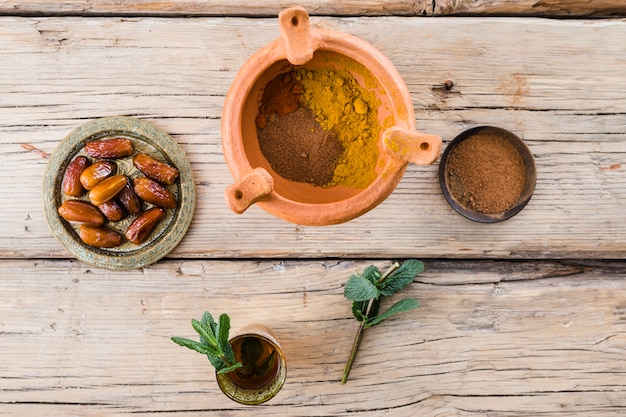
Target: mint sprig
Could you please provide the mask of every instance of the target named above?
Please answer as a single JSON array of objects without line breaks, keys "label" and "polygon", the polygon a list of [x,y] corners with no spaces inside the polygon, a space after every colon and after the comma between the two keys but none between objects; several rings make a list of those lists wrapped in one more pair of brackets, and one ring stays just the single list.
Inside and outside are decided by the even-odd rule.
[{"label": "mint sprig", "polygon": [[364,329],[380,324],[384,320],[392,316],[415,309],[419,306],[418,300],[411,298],[406,298],[397,302],[379,315],[379,310],[381,299],[399,292],[414,280],[415,276],[423,272],[424,264],[420,260],[410,259],[400,264],[396,261],[383,275],[376,266],[368,266],[361,275],[355,274],[350,277],[344,289],[344,297],[352,302],[352,312],[354,316],[360,323],[359,329],[355,338],[350,356],[345,368],[341,383],[345,384],[347,380],[361,342]]},{"label": "mint sprig", "polygon": [[200,342],[180,337],[172,337],[171,340],[176,344],[206,355],[211,363],[215,368],[218,374],[222,374],[230,372],[242,367],[242,364],[236,360],[233,349],[229,342],[230,322],[230,318],[226,313],[219,316],[217,323],[209,312],[205,312],[200,321],[193,319],[191,321],[192,327],[200,335]]}]

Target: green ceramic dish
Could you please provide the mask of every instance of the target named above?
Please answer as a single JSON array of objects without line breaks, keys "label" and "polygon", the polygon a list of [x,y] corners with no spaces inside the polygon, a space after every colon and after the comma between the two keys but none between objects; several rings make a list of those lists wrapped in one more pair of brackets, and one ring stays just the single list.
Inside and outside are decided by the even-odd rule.
[{"label": "green ceramic dish", "polygon": [[[195,189],[191,167],[182,149],[169,135],[147,122],[129,117],[107,117],[86,123],[69,134],[59,145],[51,156],[43,178],[43,192],[44,208],[46,219],[54,235],[71,254],[81,261],[101,268],[122,270],[139,268],[152,264],[166,255],[178,245],[188,230],[194,213],[196,200]],[[103,249],[87,245],[78,237],[78,228],[60,217],[57,208],[67,199],[74,199],[62,193],[62,182],[67,166],[76,156],[84,154],[83,148],[88,141],[115,136],[124,136],[131,140],[136,153],[141,152],[175,166],[179,171],[179,179],[169,188],[177,200],[177,207],[166,211],[166,216],[143,244],[135,245],[129,241],[115,248]],[[115,160],[118,172],[132,178],[142,175],[133,165],[131,157]],[[123,234],[136,216],[130,216],[120,222],[110,223],[106,226]],[[144,209],[150,208],[150,204],[144,203]],[[86,194],[82,199],[87,199]]]}]

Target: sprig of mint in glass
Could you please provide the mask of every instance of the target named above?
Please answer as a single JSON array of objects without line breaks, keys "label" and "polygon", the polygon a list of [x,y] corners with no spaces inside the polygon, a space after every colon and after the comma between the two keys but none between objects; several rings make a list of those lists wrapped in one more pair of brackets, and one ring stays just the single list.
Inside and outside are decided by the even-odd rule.
[{"label": "sprig of mint in glass", "polygon": [[231,372],[243,366],[242,363],[237,361],[233,349],[229,342],[230,322],[230,318],[226,313],[219,316],[217,323],[209,312],[205,312],[200,320],[192,319],[191,321],[193,329],[200,335],[200,342],[180,337],[172,337],[171,340],[176,344],[206,355],[211,363],[215,368],[218,374],[222,374]]},{"label": "sprig of mint in glass", "polygon": [[355,338],[350,356],[346,365],[341,383],[346,383],[360,345],[364,329],[374,326],[392,316],[415,309],[419,306],[418,300],[411,298],[406,298],[397,302],[379,315],[379,309],[382,298],[390,296],[398,292],[414,281],[414,277],[424,271],[424,263],[418,260],[412,259],[404,261],[401,265],[396,261],[383,275],[376,266],[370,266],[365,269],[362,274],[355,274],[350,277],[344,289],[344,297],[352,302],[352,312],[354,316],[360,323],[359,329]]}]

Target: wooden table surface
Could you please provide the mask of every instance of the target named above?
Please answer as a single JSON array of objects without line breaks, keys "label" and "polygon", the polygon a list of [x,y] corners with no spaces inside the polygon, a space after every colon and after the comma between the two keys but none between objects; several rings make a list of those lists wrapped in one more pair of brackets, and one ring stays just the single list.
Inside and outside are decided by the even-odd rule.
[{"label": "wooden table surface", "polygon": [[[368,41],[390,59],[409,87],[418,130],[441,135],[445,146],[463,130],[485,124],[507,128],[522,137],[535,155],[538,179],[535,192],[528,206],[514,218],[497,224],[480,224],[461,217],[446,203],[439,188],[436,163],[427,167],[409,166],[400,184],[382,204],[355,220],[337,226],[311,227],[287,223],[254,206],[240,216],[226,208],[222,192],[233,180],[222,154],[220,126],[224,97],[240,67],[255,52],[279,36],[277,13],[292,3],[273,1],[64,1],[0,0],[0,334],[0,416],[242,415],[278,416],[626,416],[626,203],[626,7],[620,1],[303,1],[314,26],[350,33]],[[44,218],[41,187],[48,158],[64,137],[79,126],[102,116],[133,116],[156,124],[181,145],[193,167],[198,202],[188,234],[167,257],[148,267],[126,271],[101,270],[76,260],[55,240]],[[171,335],[194,337],[189,320],[205,311],[229,313],[234,329],[256,321],[269,325],[284,346],[289,367],[286,385],[272,401],[255,407],[237,405],[221,394],[207,359],[171,343]],[[420,299],[421,307],[367,330],[348,384],[339,383],[357,327],[342,291],[349,276],[373,264],[385,269],[392,260],[422,258],[427,268],[402,294]],[[450,91],[440,88],[447,79],[455,83]]]}]

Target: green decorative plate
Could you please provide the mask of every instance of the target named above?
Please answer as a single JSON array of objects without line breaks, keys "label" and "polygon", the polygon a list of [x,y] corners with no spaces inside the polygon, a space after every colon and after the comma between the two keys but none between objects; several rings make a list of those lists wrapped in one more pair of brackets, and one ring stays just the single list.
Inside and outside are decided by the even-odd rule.
[{"label": "green decorative plate", "polygon": [[[166,255],[178,245],[188,230],[194,213],[196,199],[194,181],[190,164],[180,146],[166,133],[147,122],[129,117],[107,117],[86,123],[69,134],[59,145],[51,156],[43,178],[43,192],[44,208],[46,219],[54,235],[71,254],[81,261],[101,268],[122,270],[139,268],[152,264]],[[175,183],[168,187],[177,200],[177,208],[166,210],[166,217],[159,224],[144,243],[137,245],[126,241],[116,248],[98,248],[85,244],[78,235],[78,227],[69,223],[59,216],[57,209],[67,199],[77,199],[65,195],[62,191],[62,183],[67,166],[76,156],[84,154],[84,146],[89,141],[117,136],[127,137],[132,141],[135,153],[144,153],[176,167],[179,171],[179,177]],[[134,167],[131,157],[115,160],[118,174],[125,174],[131,179],[143,174]],[[129,216],[118,222],[109,222],[106,226],[122,234],[137,216]],[[144,209],[150,208],[150,204],[144,202]],[[87,200],[87,194],[79,199]]]}]

